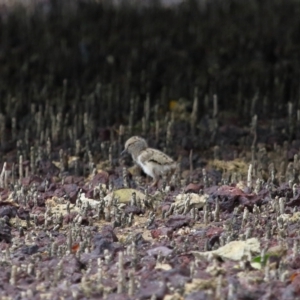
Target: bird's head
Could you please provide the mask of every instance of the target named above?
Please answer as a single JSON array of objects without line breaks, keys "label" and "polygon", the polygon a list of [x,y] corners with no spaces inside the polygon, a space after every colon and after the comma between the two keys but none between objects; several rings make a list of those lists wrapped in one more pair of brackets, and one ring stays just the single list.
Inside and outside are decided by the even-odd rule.
[{"label": "bird's head", "polygon": [[123,155],[127,153],[133,155],[133,156],[137,156],[139,153],[147,148],[148,148],[147,142],[142,138],[137,136],[133,136],[127,140],[125,144],[125,148],[122,152],[121,155]]}]

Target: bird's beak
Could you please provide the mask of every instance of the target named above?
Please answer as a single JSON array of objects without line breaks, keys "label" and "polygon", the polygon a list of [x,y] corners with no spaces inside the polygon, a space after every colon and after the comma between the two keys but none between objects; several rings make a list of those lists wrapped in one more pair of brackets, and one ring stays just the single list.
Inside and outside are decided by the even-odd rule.
[{"label": "bird's beak", "polygon": [[121,156],[123,156],[128,153],[126,149],[125,149],[121,152]]}]

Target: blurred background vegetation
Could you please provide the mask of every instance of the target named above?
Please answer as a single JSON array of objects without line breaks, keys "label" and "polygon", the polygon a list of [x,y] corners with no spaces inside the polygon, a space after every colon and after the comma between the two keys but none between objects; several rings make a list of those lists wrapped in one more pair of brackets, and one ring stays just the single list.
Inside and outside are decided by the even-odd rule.
[{"label": "blurred background vegetation", "polygon": [[144,5],[140,2],[111,5],[112,1],[66,1],[51,0],[47,1],[35,1],[33,5],[8,7],[1,4],[0,45],[0,108],[7,127],[11,127],[11,118],[16,117],[17,128],[23,128],[32,112],[45,109],[47,105],[52,107],[52,114],[61,113],[70,126],[74,120],[71,116],[84,111],[97,126],[109,126],[115,124],[127,124],[131,100],[135,99],[135,121],[141,120],[145,98],[149,97],[152,108],[156,103],[162,113],[166,112],[173,101],[183,98],[192,103],[196,86],[199,99],[199,116],[208,113],[207,107],[212,107],[213,94],[217,95],[220,109],[232,111],[238,117],[240,122],[248,124],[255,113],[260,117],[274,119],[282,115],[287,115],[287,102],[292,101],[294,114],[300,107],[300,0],[252,0],[248,1],[234,0],[187,0],[173,6],[154,1]]}]

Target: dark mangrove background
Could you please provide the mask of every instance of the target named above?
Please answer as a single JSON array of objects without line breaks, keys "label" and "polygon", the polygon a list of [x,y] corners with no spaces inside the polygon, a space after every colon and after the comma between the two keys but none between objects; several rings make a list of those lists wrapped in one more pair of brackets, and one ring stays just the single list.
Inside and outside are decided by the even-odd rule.
[{"label": "dark mangrove background", "polygon": [[[100,150],[100,142],[114,139],[120,131],[119,125],[129,126],[128,136],[133,133],[154,136],[162,132],[163,142],[168,133],[168,123],[172,120],[169,131],[174,138],[180,130],[179,141],[187,149],[206,148],[217,143],[254,145],[258,142],[282,143],[286,140],[291,141],[298,138],[298,129],[300,97],[300,38],[300,2],[292,0],[261,1],[219,0],[204,1],[188,0],[172,6],[168,1],[154,1],[140,2],[120,1],[118,5],[113,5],[111,1],[49,1],[36,1],[34,5],[1,7],[0,46],[0,72],[1,150],[6,153],[17,145],[28,144],[22,154],[28,158],[30,144],[35,139],[35,146],[45,145],[48,139],[63,148],[74,147],[76,139],[88,144],[96,151]],[[245,131],[238,129],[253,124],[253,117],[260,124],[268,121],[271,137],[252,136],[239,142],[239,138],[251,133],[251,129]],[[225,124],[234,125],[236,130],[224,138],[219,127]],[[171,111],[175,107],[182,123],[177,128]]]}]

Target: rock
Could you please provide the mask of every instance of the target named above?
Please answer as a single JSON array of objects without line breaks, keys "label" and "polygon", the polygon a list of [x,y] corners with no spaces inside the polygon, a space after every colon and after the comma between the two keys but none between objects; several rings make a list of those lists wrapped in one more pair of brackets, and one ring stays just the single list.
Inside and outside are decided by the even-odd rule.
[{"label": "rock", "polygon": [[188,193],[190,192],[195,193],[199,192],[200,188],[204,188],[202,187],[204,186],[199,183],[197,184],[193,183],[188,184],[185,188],[185,192]]},{"label": "rock", "polygon": [[178,229],[184,226],[192,226],[194,222],[194,220],[187,216],[183,215],[171,215],[173,216],[169,217],[165,223],[166,226],[171,228],[174,230]]},{"label": "rock", "polygon": [[7,223],[5,219],[4,218],[0,218],[0,242],[3,241],[7,242],[5,243],[10,243],[12,239],[11,228]]},{"label": "rock", "polygon": [[245,182],[241,181],[240,181],[236,184],[236,186],[237,188],[243,191],[244,190],[248,187],[246,185]]},{"label": "rock", "polygon": [[69,197],[71,203],[75,203],[77,197],[78,191],[79,193],[79,188],[77,184],[66,184],[63,186],[63,190],[65,194]]},{"label": "rock", "polygon": [[17,209],[18,211],[17,207],[9,205],[1,205],[0,208],[0,218],[4,218],[2,217],[7,216],[9,218],[14,218],[17,214]]},{"label": "rock", "polygon": [[282,214],[278,216],[277,219],[277,223],[280,218],[283,222],[285,222],[289,220],[291,216],[288,214]]},{"label": "rock", "polygon": [[187,179],[188,178],[190,174],[190,170],[184,170],[181,175],[182,178]]},{"label": "rock", "polygon": [[[242,271],[237,274],[237,278],[239,278],[240,283],[244,286],[251,284],[256,284],[260,283],[264,281],[264,275],[262,272],[258,271],[254,271],[252,270],[251,272],[247,271]],[[251,265],[252,267],[252,264]]]},{"label": "rock", "polygon": [[194,278],[191,283],[187,283],[185,286],[185,295],[187,295],[193,292],[195,292],[208,289],[213,289],[213,291],[216,287],[216,280],[208,279]]},{"label": "rock", "polygon": [[141,192],[137,190],[129,188],[124,188],[126,189],[120,189],[113,192],[105,196],[104,200],[107,202],[109,202],[111,201],[113,196],[117,198],[118,198],[120,203],[130,203],[131,197],[132,197],[132,193],[136,192],[136,199],[145,200],[145,195]]},{"label": "rock", "polygon": [[294,212],[296,213],[292,213],[294,214],[290,216],[290,214],[288,219],[290,223],[295,223],[299,221],[300,219],[300,212]]},{"label": "rock", "polygon": [[156,297],[156,299],[161,299],[166,294],[167,288],[166,284],[164,281],[160,280],[150,281],[147,280],[142,283],[138,294],[137,295],[137,299],[148,299],[152,297],[154,294]]},{"label": "rock", "polygon": [[287,251],[288,251],[287,247],[286,247],[283,245],[278,244],[278,245],[273,246],[271,247],[267,250],[267,254],[271,256],[276,256],[281,257],[285,255],[286,255]]},{"label": "rock", "polygon": [[173,250],[168,248],[168,247],[163,246],[160,246],[150,249],[147,251],[148,255],[157,256],[160,254],[161,256],[165,257],[167,256],[173,252]]},{"label": "rock", "polygon": [[99,172],[94,175],[90,175],[88,179],[88,184],[93,190],[95,187],[99,187],[101,184],[101,187],[105,192],[106,188],[106,184],[108,184],[109,176],[108,172],[100,170]]},{"label": "rock", "polygon": [[59,174],[60,170],[54,163],[49,160],[40,160],[38,161],[37,162],[37,170],[40,175],[45,176],[49,175],[54,176],[52,175],[56,176]]},{"label": "rock", "polygon": [[175,294],[169,295],[165,295],[163,299],[164,300],[182,300],[184,299],[180,294],[176,293]]},{"label": "rock", "polygon": [[158,263],[157,263],[155,267],[155,269],[159,269],[161,270],[168,271],[172,269],[172,266],[168,264]]},{"label": "rock", "polygon": [[94,244],[94,250],[93,252],[98,255],[103,254],[105,249],[108,249],[111,253],[115,251],[118,247],[115,243],[119,240],[118,239],[114,232],[112,227],[110,226],[104,226],[101,231],[101,232],[95,235],[93,240]]},{"label": "rock", "polygon": [[165,227],[161,227],[156,229],[151,230],[151,236],[153,239],[157,239],[162,237],[166,237],[171,238],[173,233],[173,229],[171,228]]},{"label": "rock", "polygon": [[32,255],[38,252],[39,247],[37,246],[39,245],[34,244],[32,245],[25,245],[24,248],[23,246],[21,250],[23,254]]},{"label": "rock", "polygon": [[189,193],[187,194],[178,194],[175,199],[175,204],[176,208],[179,208],[184,206],[186,201],[187,201],[188,197],[190,198],[190,205],[189,203],[190,209],[194,208],[194,207],[198,209],[203,208],[206,202],[209,197],[207,194],[201,195],[194,193]]},{"label": "rock", "polygon": [[[59,197],[53,196],[53,197],[46,200],[45,202],[45,206],[51,209],[53,213],[63,213],[63,214],[67,213],[67,207],[68,203],[63,202],[62,204]],[[70,210],[80,211],[80,210],[77,206],[73,204],[69,204],[70,208]]]},{"label": "rock", "polygon": [[210,264],[206,269],[205,271],[209,274],[214,277],[216,277],[222,274],[222,275],[226,274],[226,269],[222,267],[217,264]]},{"label": "rock", "polygon": [[212,256],[215,256],[220,257],[223,259],[228,259],[232,260],[237,261],[241,260],[243,256],[247,256],[250,254],[256,254],[260,252],[260,244],[258,239],[256,238],[251,238],[245,241],[233,241],[229,243],[224,246],[217,249],[218,250],[202,252],[194,251],[190,252],[193,253],[197,259],[208,258]]},{"label": "rock", "polygon": [[212,295],[208,294],[210,293],[206,293],[203,291],[196,291],[198,292],[194,292],[190,294],[186,297],[183,299],[188,300],[211,300],[213,299]]},{"label": "rock", "polygon": [[100,202],[97,200],[92,199],[85,197],[85,193],[81,193],[80,198],[81,201],[84,207],[85,206],[88,204],[92,207],[90,208],[96,209]]}]

